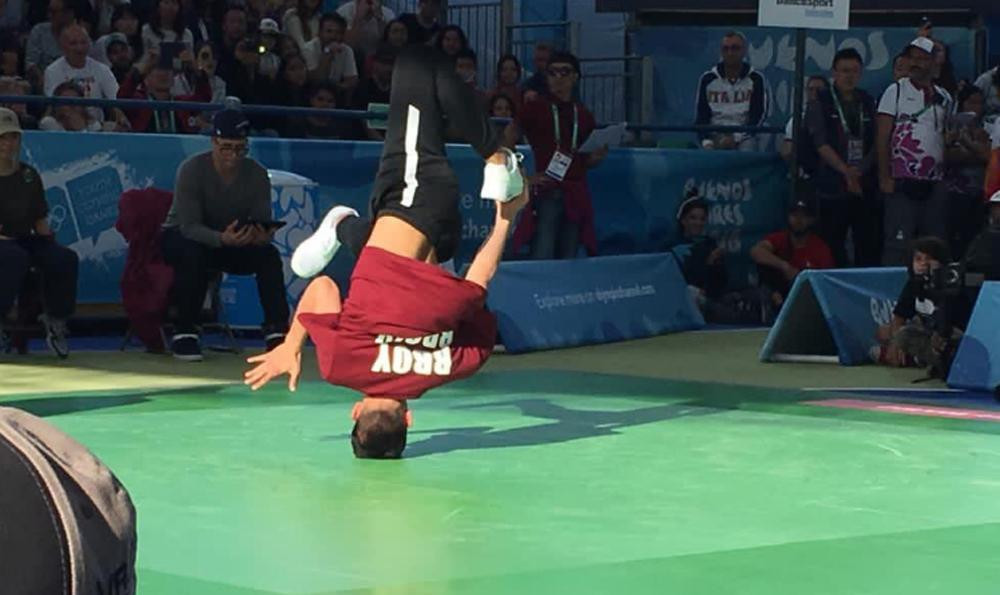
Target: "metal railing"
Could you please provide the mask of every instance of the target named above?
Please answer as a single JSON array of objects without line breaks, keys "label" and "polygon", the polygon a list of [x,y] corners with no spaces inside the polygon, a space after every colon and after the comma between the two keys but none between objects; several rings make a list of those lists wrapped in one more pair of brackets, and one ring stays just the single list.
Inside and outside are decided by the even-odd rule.
[{"label": "metal railing", "polygon": [[[637,124],[646,124],[652,120],[652,61],[650,57],[634,56],[594,58],[580,59],[582,73],[579,85],[579,97],[599,122],[629,122]],[[600,72],[601,68],[591,68],[600,65],[606,65],[610,67],[611,72]]]}]

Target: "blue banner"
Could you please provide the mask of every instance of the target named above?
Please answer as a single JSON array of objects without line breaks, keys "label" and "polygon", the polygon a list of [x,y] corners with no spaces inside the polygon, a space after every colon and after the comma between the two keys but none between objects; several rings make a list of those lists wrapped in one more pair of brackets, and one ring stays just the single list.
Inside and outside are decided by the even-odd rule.
[{"label": "blue banner", "polygon": [[673,256],[669,254],[615,256],[565,261],[504,262],[490,286],[488,305],[497,316],[501,339],[508,351],[515,353],[529,351],[617,341],[699,328],[705,323],[693,303],[686,284]]},{"label": "blue banner", "polygon": [[[775,154],[715,153],[682,150],[616,149],[589,176],[595,207],[595,222],[601,255],[661,252],[679,241],[676,211],[687,187],[698,187],[710,204],[709,231],[729,252],[730,277],[736,287],[749,283],[748,251],[761,236],[784,225],[785,166]],[[24,159],[40,171],[50,206],[51,223],[60,241],[81,255],[80,302],[119,303],[119,284],[127,246],[114,227],[119,196],[123,190],[153,186],[172,191],[177,168],[185,158],[210,148],[208,137],[187,136],[30,132],[24,133]],[[281,239],[291,247],[332,203],[345,204],[365,213],[382,149],[381,143],[271,139],[251,139],[251,156],[269,168],[294,172],[318,183],[308,194],[275,195],[275,214],[287,220],[294,216],[297,222],[282,233]],[[449,145],[448,153],[461,185],[462,238],[455,265],[459,270],[475,253],[489,231],[494,215],[494,204],[478,199],[483,161],[469,146]]]},{"label": "blue banner", "polygon": [[[632,34],[633,54],[654,57],[654,124],[673,125],[692,124],[695,118],[695,104],[698,82],[703,74],[719,62],[722,36],[732,28],[671,26],[667,27],[642,27]],[[874,28],[858,27],[845,31],[811,31],[807,33],[805,74],[829,77],[833,55],[840,49],[851,47],[859,51],[865,64],[860,86],[877,99],[892,81],[892,60],[915,36],[915,28]],[[795,64],[795,33],[792,29],[747,27],[740,29],[749,41],[747,61],[767,79],[772,101],[769,125],[783,127],[790,118]],[[934,36],[948,46],[957,79],[975,77],[975,33],[971,29],[934,27]],[[686,141],[695,140],[692,134],[671,136]]]},{"label": "blue banner", "polygon": [[992,392],[1000,385],[1000,282],[990,282],[983,285],[965,334],[960,344],[947,381],[948,385],[955,388]]},{"label": "blue banner", "polygon": [[813,270],[803,271],[798,277],[784,305],[763,346],[760,357],[762,361],[772,361],[783,357],[835,355],[842,365],[859,365],[870,361],[869,349],[878,343],[875,339],[877,327],[890,322],[895,303],[907,280],[906,268],[876,268],[877,269]]}]

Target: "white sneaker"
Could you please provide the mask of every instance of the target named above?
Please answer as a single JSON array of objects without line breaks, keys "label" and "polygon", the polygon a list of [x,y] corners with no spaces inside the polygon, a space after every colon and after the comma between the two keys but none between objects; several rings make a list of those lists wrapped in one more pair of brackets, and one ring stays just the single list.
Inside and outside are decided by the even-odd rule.
[{"label": "white sneaker", "polygon": [[296,247],[291,260],[291,267],[294,273],[300,277],[307,278],[312,277],[320,273],[332,259],[341,245],[336,232],[337,225],[348,216],[359,216],[356,210],[342,206],[334,206],[325,216],[314,233]]},{"label": "white sneaker", "polygon": [[67,338],[68,332],[65,320],[53,318],[45,314],[41,314],[38,319],[43,324],[46,334],[46,342],[51,351],[57,355],[60,359],[66,359],[69,354],[69,347]]},{"label": "white sneaker", "polygon": [[481,197],[502,202],[506,202],[520,195],[524,187],[524,180],[519,169],[520,164],[523,159],[523,155],[506,148],[501,149],[506,155],[506,163],[502,164],[487,163],[484,168],[483,186],[481,192]]}]

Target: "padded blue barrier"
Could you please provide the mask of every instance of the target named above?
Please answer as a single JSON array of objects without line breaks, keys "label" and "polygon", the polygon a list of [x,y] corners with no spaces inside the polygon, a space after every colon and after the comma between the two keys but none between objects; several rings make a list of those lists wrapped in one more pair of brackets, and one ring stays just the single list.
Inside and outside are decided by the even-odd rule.
[{"label": "padded blue barrier", "polygon": [[987,282],[983,287],[978,298],[965,334],[960,344],[947,381],[949,386],[962,389],[993,392],[1000,384],[1000,282]]},{"label": "padded blue barrier", "polygon": [[[730,277],[737,286],[748,282],[748,251],[764,234],[784,226],[785,166],[776,154],[639,149],[617,149],[588,174],[594,201],[599,250],[602,255],[659,252],[671,247],[678,239],[676,212],[686,187],[699,187],[710,205],[708,231],[727,249]],[[172,191],[177,168],[185,158],[210,148],[208,137],[138,134],[44,132],[28,131],[23,135],[24,159],[40,171],[51,209],[51,222],[60,242],[80,254],[80,302],[120,302],[119,281],[124,265],[126,245],[114,227],[119,196],[124,190],[154,186]],[[268,168],[293,172],[318,183],[308,199],[312,206],[283,204],[280,192],[275,201],[275,212],[283,216],[291,209],[304,225],[310,224],[333,203],[345,204],[365,212],[382,149],[382,143],[252,138],[250,155]],[[462,230],[456,269],[461,270],[490,231],[495,208],[492,202],[477,199],[481,183],[482,159],[468,146],[448,145],[448,154],[460,181]],[[301,226],[290,227],[288,240],[301,231]],[[349,271],[349,261],[339,265],[338,274]]]},{"label": "padded blue barrier", "polygon": [[497,316],[501,339],[507,350],[513,353],[625,340],[704,327],[704,320],[691,299],[687,285],[673,256],[668,253],[641,255],[599,257],[588,259],[553,261],[523,261],[502,263],[489,289],[488,306]]},{"label": "padded blue barrier", "polygon": [[878,326],[890,322],[895,303],[907,280],[907,269],[901,268],[852,269],[823,271],[811,270],[803,271],[797,278],[789,295],[759,354],[762,361],[838,362],[843,365],[857,365],[870,361],[869,351],[876,343],[875,334]]}]

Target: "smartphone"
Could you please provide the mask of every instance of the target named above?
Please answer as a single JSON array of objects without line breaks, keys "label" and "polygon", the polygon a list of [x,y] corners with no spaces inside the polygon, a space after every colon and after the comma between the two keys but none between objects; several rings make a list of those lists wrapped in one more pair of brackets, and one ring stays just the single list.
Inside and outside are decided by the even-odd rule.
[{"label": "smartphone", "polygon": [[237,228],[242,228],[247,226],[258,225],[269,231],[279,229],[285,226],[286,222],[278,220],[258,220],[251,218],[240,218],[237,223]]}]

